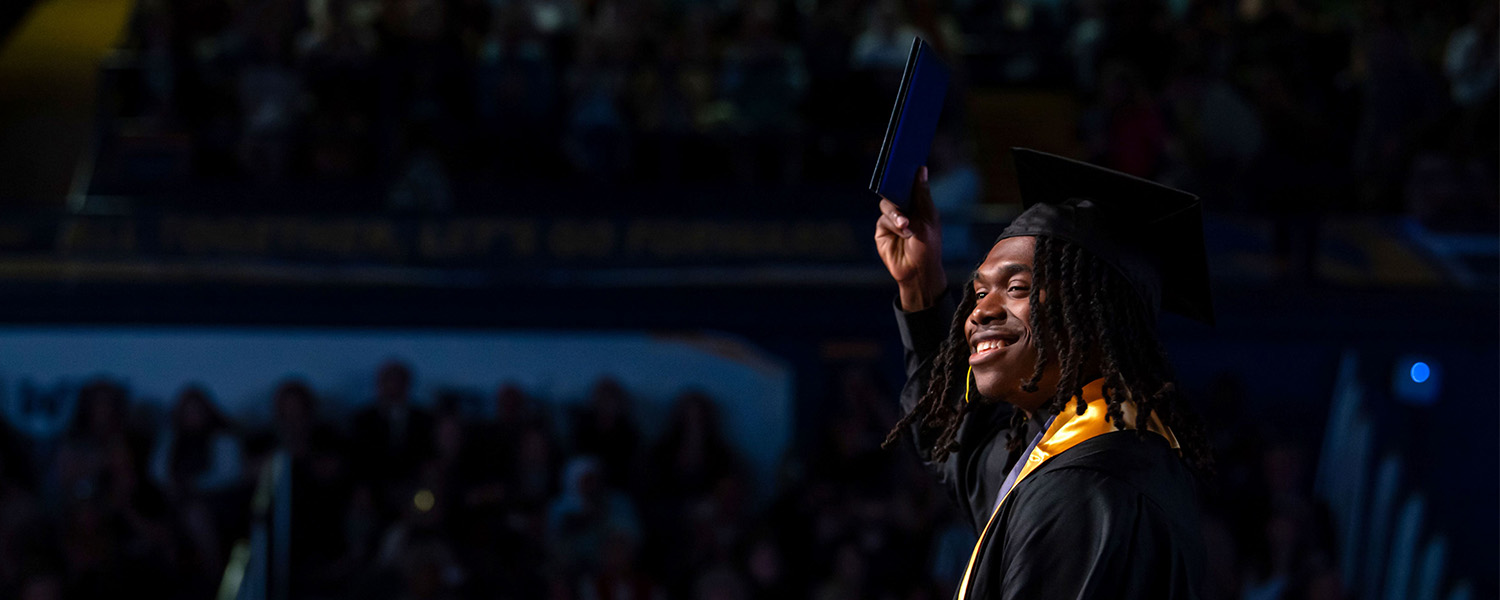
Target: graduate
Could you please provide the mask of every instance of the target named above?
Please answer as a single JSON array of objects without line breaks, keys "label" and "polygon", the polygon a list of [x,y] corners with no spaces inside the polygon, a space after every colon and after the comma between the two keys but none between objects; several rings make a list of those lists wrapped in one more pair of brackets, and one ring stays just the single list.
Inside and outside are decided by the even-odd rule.
[{"label": "graduate", "polygon": [[1001,234],[954,302],[942,267],[940,229],[922,168],[906,212],[884,199],[875,237],[880,255],[898,284],[897,319],[906,354],[908,380],[900,399],[905,414],[886,440],[886,446],[909,434],[926,465],[948,489],[979,536],[957,593],[958,599],[1197,599],[1204,566],[1195,481],[1213,468],[1202,428],[1185,401],[1155,331],[1156,315],[1164,309],[1213,325],[1200,206],[1196,196],[1142,179],[1049,154],[1019,148],[1012,150],[1025,210]]}]

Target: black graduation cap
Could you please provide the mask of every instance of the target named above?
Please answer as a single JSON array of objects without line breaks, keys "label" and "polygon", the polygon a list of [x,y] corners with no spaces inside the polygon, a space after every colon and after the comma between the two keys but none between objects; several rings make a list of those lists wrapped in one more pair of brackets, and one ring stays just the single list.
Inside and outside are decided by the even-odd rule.
[{"label": "black graduation cap", "polygon": [[1137,290],[1154,316],[1162,308],[1213,326],[1214,321],[1204,241],[1202,208],[1196,195],[1133,176],[1067,158],[1023,148],[1012,148],[1024,210],[996,239],[1039,234],[1064,239],[1086,248],[1117,269]]}]

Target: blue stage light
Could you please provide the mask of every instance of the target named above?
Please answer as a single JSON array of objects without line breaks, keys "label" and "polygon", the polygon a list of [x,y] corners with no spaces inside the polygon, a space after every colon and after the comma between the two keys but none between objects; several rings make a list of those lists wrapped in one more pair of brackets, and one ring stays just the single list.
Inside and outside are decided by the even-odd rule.
[{"label": "blue stage light", "polygon": [[1413,406],[1428,407],[1436,403],[1442,391],[1443,375],[1442,365],[1430,355],[1406,355],[1396,359],[1390,374],[1393,397],[1399,402]]},{"label": "blue stage light", "polygon": [[1423,383],[1428,380],[1430,373],[1430,367],[1424,362],[1419,361],[1412,364],[1410,371],[1411,380],[1417,383]]}]

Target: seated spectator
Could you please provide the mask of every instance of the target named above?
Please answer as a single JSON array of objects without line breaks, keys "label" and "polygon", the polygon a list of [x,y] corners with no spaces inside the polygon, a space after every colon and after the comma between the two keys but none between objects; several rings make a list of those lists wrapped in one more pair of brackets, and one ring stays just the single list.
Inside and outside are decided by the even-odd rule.
[{"label": "seated spectator", "polygon": [[651,472],[657,477],[652,492],[680,501],[697,497],[712,490],[723,478],[739,471],[737,458],[723,435],[716,410],[708,396],[700,391],[689,391],[680,396],[666,431],[653,450]]},{"label": "seated spectator", "polygon": [[620,176],[629,164],[627,121],[621,107],[621,97],[625,83],[625,73],[615,58],[608,55],[607,40],[597,33],[585,33],[579,36],[576,62],[567,75],[567,86],[571,101],[567,116],[567,142],[565,147],[576,173],[592,178],[607,180]]},{"label": "seated spectator", "polygon": [[941,132],[935,137],[930,159],[930,191],[935,207],[939,210],[942,227],[942,243],[945,256],[969,256],[971,251],[971,228],[975,209],[980,203],[983,190],[982,176],[965,141],[952,132]]},{"label": "seated spectator", "polygon": [[[413,377],[408,366],[400,362],[390,361],[381,366],[376,375],[376,397],[370,405],[357,412],[353,418],[351,457],[358,461],[355,474],[360,480],[374,484],[378,492],[388,483],[403,480],[414,475],[418,466],[431,455],[433,418],[426,410],[411,405],[410,395]],[[394,499],[389,506],[397,506],[405,502],[401,499]]]},{"label": "seated spectator", "polygon": [[307,456],[315,430],[328,426],[320,422],[317,415],[317,399],[312,389],[303,381],[292,379],[280,383],[273,394],[273,426],[279,447],[288,453],[295,460],[299,460]]},{"label": "seated spectator", "polygon": [[841,545],[836,552],[832,571],[813,596],[817,600],[851,600],[866,597],[868,592],[865,582],[867,575],[867,564],[856,543],[851,541]]},{"label": "seated spectator", "polygon": [[351,22],[348,16],[348,2],[344,0],[308,0],[307,7],[309,20],[306,28],[299,33],[295,42],[296,49],[305,67],[314,72],[322,70],[359,69],[367,66],[375,47],[374,33]]},{"label": "seated spectator", "polygon": [[347,589],[351,579],[365,567],[380,534],[381,518],[375,498],[370,488],[354,481],[348,466],[346,442],[332,428],[320,427],[313,430],[309,436],[305,453],[292,462],[292,513],[300,524],[292,528],[292,588],[295,593],[312,596]]},{"label": "seated spectator", "polygon": [[634,491],[635,464],[640,436],[632,415],[630,398],[617,380],[605,376],[596,383],[591,393],[588,406],[574,415],[573,430],[573,447],[578,454],[596,456],[601,463],[606,484],[616,489]]},{"label": "seated spectator", "polygon": [[653,580],[637,568],[637,542],[630,536],[617,531],[608,536],[601,551],[600,566],[597,573],[584,577],[579,586],[578,597],[582,600],[656,600],[664,597],[662,591]]},{"label": "seated spectator", "polygon": [[[719,82],[723,96],[733,109],[730,127],[735,136],[733,143],[736,177],[741,182],[748,183],[764,179],[774,179],[791,184],[801,177],[801,124],[797,111],[808,84],[802,52],[778,37],[774,29],[778,16],[773,3],[755,3],[748,9],[741,26],[738,38],[725,49]],[[761,165],[767,157],[774,166],[768,178]]]},{"label": "seated spectator", "polygon": [[292,169],[292,139],[301,116],[300,99],[304,89],[301,77],[288,66],[284,48],[272,32],[258,31],[251,36],[252,48],[251,62],[241,69],[238,77],[236,93],[240,109],[240,122],[243,127],[239,150],[241,170],[258,182],[277,182],[289,175]]},{"label": "seated spectator", "polygon": [[92,485],[76,488],[65,510],[62,546],[76,593],[81,597],[105,597],[116,594],[134,597],[165,597],[176,591],[206,592],[211,586],[214,564],[188,552],[180,544],[173,526],[173,504],[140,470],[140,462],[127,446],[117,443],[104,453],[102,471]]},{"label": "seated spectator", "polygon": [[430,130],[430,123],[412,127],[408,135],[408,149],[405,160],[388,194],[386,207],[393,212],[412,212],[425,213],[446,212],[452,208],[454,201],[451,178],[448,173],[448,169]]},{"label": "seated spectator", "polygon": [[237,489],[241,483],[242,455],[240,441],[227,420],[218,410],[205,389],[197,385],[189,385],[180,391],[168,425],[159,436],[150,463],[151,480],[173,501],[178,526],[191,545],[193,558],[206,582],[222,571],[226,557],[220,524],[236,509],[227,505],[226,494]]},{"label": "seated spectator", "polygon": [[784,556],[770,533],[765,533],[756,538],[746,551],[742,569],[746,576],[746,580],[749,591],[748,597],[756,600],[789,597],[796,594],[796,590],[787,574]]},{"label": "seated spectator", "polygon": [[240,480],[241,454],[239,440],[204,388],[195,384],[184,388],[179,392],[169,425],[158,437],[151,461],[151,475],[155,483],[175,497],[182,498],[195,498],[226,489]]},{"label": "seated spectator", "polygon": [[43,563],[53,562],[45,558],[51,555],[50,540],[41,534],[46,523],[43,519],[42,507],[31,488],[34,483],[16,432],[4,421],[0,419],[0,596],[17,595],[17,589],[23,595],[28,587],[34,584],[40,586],[47,576],[29,573],[54,566]]},{"label": "seated spectator", "polygon": [[517,433],[531,425],[546,425],[547,415],[526,392],[514,383],[507,383],[498,388],[495,395],[495,425],[507,435]]},{"label": "seated spectator", "polygon": [[[25,438],[4,419],[0,417],[0,491],[8,486],[30,490],[35,484],[30,446]],[[4,493],[0,492],[0,498]]]},{"label": "seated spectator", "polygon": [[465,441],[461,461],[466,479],[464,506],[490,517],[509,500],[508,482],[514,477],[521,442],[528,429],[544,422],[537,409],[523,391],[517,385],[506,383],[497,390],[494,401],[496,417],[492,420],[468,424],[464,432],[460,432]]},{"label": "seated spectator", "polygon": [[900,3],[894,0],[883,0],[872,5],[867,14],[865,27],[854,40],[851,52],[851,66],[857,70],[894,71],[897,78],[904,68],[911,48],[912,40],[919,32],[904,19]]},{"label": "seated spectator", "polygon": [[80,388],[71,422],[48,473],[51,478],[48,492],[58,498],[91,494],[105,470],[107,457],[114,448],[137,449],[145,445],[144,437],[129,431],[126,426],[128,407],[127,392],[121,385],[105,379],[97,379]]},{"label": "seated spectator", "polygon": [[[558,113],[560,101],[559,63],[538,24],[525,7],[513,3],[493,9],[489,30],[479,45],[473,72],[474,110],[476,125],[480,133],[494,142],[488,146],[493,153],[493,166],[509,177],[535,177],[556,173]],[[549,4],[537,2],[535,11],[546,11]]]},{"label": "seated spectator", "polygon": [[1098,103],[1090,109],[1087,142],[1095,161],[1114,169],[1144,178],[1154,178],[1163,166],[1167,141],[1166,123],[1140,69],[1128,62],[1116,59],[1104,64],[1100,79]]},{"label": "seated spectator", "polygon": [[515,459],[507,487],[511,502],[518,508],[523,510],[545,506],[556,490],[560,458],[554,438],[545,426],[534,425],[523,431],[519,438]]},{"label": "seated spectator", "polygon": [[413,545],[403,552],[397,565],[405,588],[398,597],[402,600],[446,600],[459,598],[457,591],[463,582],[463,575],[450,549],[440,541],[432,540]]},{"label": "seated spectator", "polygon": [[64,591],[65,587],[63,578],[59,573],[45,572],[28,578],[21,586],[17,597],[21,600],[61,600],[65,598]]},{"label": "seated spectator", "polygon": [[399,576],[401,585],[397,597],[417,599],[452,597],[453,593],[468,577],[456,559],[444,527],[448,499],[443,497],[438,475],[432,467],[432,460],[414,484],[403,489],[408,500],[403,507],[401,517],[387,529],[381,541],[376,559],[377,567]]},{"label": "seated spectator", "polygon": [[1456,105],[1465,109],[1479,105],[1494,96],[1500,83],[1500,53],[1496,52],[1497,36],[1497,10],[1495,4],[1488,2],[1476,2],[1474,6],[1471,20],[1453,32],[1444,51],[1443,70],[1449,81],[1451,98]]},{"label": "seated spectator", "polygon": [[728,565],[720,565],[705,572],[697,578],[693,588],[692,600],[746,600],[750,598],[742,576]]},{"label": "seated spectator", "polygon": [[565,487],[560,497],[553,501],[548,511],[548,530],[552,548],[564,568],[593,573],[601,566],[599,561],[606,543],[614,536],[621,536],[632,543],[639,542],[641,531],[634,505],[624,494],[608,488],[604,481],[601,463],[597,458],[585,456],[573,459],[568,465],[565,475]]}]

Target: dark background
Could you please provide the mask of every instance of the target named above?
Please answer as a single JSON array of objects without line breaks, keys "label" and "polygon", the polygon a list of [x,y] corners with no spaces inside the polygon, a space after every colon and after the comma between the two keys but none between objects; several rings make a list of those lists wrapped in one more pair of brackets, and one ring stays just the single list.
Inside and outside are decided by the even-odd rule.
[{"label": "dark background", "polygon": [[[1203,198],[1218,325],[1210,329],[1167,315],[1161,332],[1190,396],[1211,426],[1220,472],[1204,489],[1209,598],[1487,598],[1497,597],[1497,199],[1497,26],[1495,3],[1259,0],[842,1],[542,0],[38,0],[0,6],[0,316],[6,327],[247,327],[273,331],[728,332],[788,362],[796,372],[792,444],[777,482],[753,479],[711,415],[715,399],[683,396],[669,426],[642,428],[629,390],[605,383],[570,411],[531,390],[484,390],[481,412],[451,397],[409,397],[410,437],[379,434],[372,400],[290,391],[263,400],[277,409],[269,422],[174,423],[176,405],[203,406],[192,392],[162,402],[140,397],[105,364],[80,365],[101,378],[77,390],[77,416],[55,437],[0,429],[0,597],[210,597],[237,562],[231,548],[250,533],[257,474],[282,450],[293,465],[289,595],[310,598],[946,598],[973,540],[907,449],[880,450],[903,378],[888,281],[870,243],[876,200],[865,188],[912,35],[928,38],[956,69],[931,163],[952,279],[959,280],[1019,208],[1007,148],[1021,145],[1068,155],[1193,191]],[[1334,400],[1358,387],[1365,453],[1348,453]],[[1411,355],[1442,368],[1427,402],[1401,393]],[[243,458],[233,481],[192,484],[228,446]],[[1415,549],[1400,550],[1401,510],[1423,497]],[[166,438],[174,467],[164,478],[150,474],[151,457]],[[412,510],[412,488],[434,490],[438,509]],[[1380,464],[1402,466],[1382,485]],[[267,374],[268,389],[292,374]]]}]

